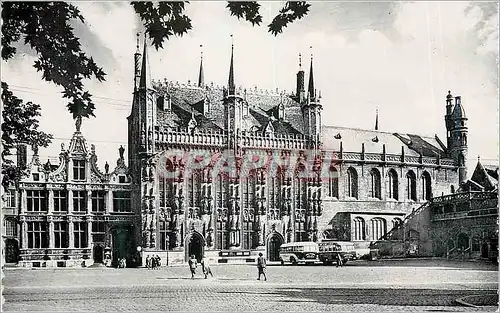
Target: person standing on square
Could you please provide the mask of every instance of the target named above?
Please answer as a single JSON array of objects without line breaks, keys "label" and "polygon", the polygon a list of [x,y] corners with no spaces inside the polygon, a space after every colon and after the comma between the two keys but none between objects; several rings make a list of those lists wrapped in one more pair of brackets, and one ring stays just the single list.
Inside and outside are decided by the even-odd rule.
[{"label": "person standing on square", "polygon": [[259,253],[259,256],[257,260],[258,275],[258,279],[259,281],[262,274],[264,276],[264,280],[267,281],[266,272],[266,261],[262,253]]}]

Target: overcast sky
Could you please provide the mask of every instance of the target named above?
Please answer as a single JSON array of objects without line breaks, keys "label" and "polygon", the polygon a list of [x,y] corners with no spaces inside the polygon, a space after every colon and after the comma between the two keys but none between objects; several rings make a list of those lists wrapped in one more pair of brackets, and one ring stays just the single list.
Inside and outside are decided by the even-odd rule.
[{"label": "overcast sky", "polygon": [[[203,45],[205,82],[223,86],[227,82],[231,40],[230,33],[234,35],[235,55],[235,83],[248,88],[294,90],[300,52],[308,74],[310,47],[313,45],[315,86],[322,91],[323,124],[370,129],[374,129],[375,111],[379,109],[379,129],[385,131],[439,136],[446,143],[444,120],[446,94],[449,89],[453,95],[460,95],[469,119],[469,167],[474,168],[478,154],[487,163],[497,163],[499,149],[498,100],[498,3],[441,2],[393,3],[333,2],[312,2],[311,11],[306,17],[284,29],[284,33],[275,37],[267,32],[267,25],[284,2],[262,2],[263,26],[257,27],[229,15],[224,2],[191,2],[187,7],[187,13],[192,20],[193,28],[186,36],[172,38],[159,51],[149,48],[149,70],[152,78],[184,83],[197,81],[200,57],[200,45]],[[130,112],[133,84],[133,56],[136,44],[136,33],[143,30],[130,5],[125,2],[76,2],[86,20],[85,24],[74,21],[75,32],[80,37],[85,50],[104,68],[108,79],[103,83],[89,81],[86,85],[96,99],[96,118],[83,121],[82,131],[89,143],[96,145],[101,170],[106,160],[113,167],[116,163],[119,145],[127,145],[127,117]],[[41,129],[57,137],[49,149],[40,149],[42,161],[58,155],[62,140],[68,144],[75,127],[58,88],[41,80],[41,76],[32,66],[36,55],[23,46],[16,58],[2,63],[2,81],[7,81],[18,97],[39,103],[42,107]]]}]

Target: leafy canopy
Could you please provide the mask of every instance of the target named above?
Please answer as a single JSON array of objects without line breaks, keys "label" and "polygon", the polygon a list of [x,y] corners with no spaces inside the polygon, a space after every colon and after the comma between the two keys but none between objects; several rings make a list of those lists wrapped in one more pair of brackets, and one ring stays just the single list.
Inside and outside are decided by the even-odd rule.
[{"label": "leafy canopy", "polygon": [[3,104],[2,117],[2,150],[1,154],[2,162],[2,185],[6,188],[19,174],[19,169],[15,166],[13,160],[9,157],[12,156],[12,149],[16,148],[18,143],[24,143],[38,147],[46,147],[51,142],[52,136],[43,132],[38,129],[39,125],[38,118],[41,114],[39,105],[31,102],[24,103],[21,99],[17,98],[9,89],[7,83],[1,82],[2,91],[1,98]]}]

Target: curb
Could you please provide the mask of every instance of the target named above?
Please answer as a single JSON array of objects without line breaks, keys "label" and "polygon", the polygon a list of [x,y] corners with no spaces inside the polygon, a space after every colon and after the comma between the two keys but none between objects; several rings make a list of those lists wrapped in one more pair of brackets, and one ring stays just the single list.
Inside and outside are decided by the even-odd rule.
[{"label": "curb", "polygon": [[[458,303],[458,304],[469,307],[478,308],[482,308],[486,306],[498,306],[498,294],[490,294],[486,295],[471,295],[463,297],[454,300]],[[497,297],[497,303],[489,303],[485,305],[477,305],[470,303],[468,299],[475,297],[482,297],[482,298],[490,296]]]}]

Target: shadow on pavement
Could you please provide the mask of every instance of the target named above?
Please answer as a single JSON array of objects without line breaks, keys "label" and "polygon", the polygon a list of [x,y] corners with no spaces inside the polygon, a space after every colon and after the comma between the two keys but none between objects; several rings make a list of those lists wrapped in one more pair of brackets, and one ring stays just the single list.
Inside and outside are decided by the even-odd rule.
[{"label": "shadow on pavement", "polygon": [[[293,290],[282,288],[276,288],[274,294],[283,296],[292,301],[311,301],[326,304],[371,304],[395,306],[461,306],[455,300],[461,297],[468,296],[473,296],[481,298],[490,299],[489,295],[496,293],[496,290],[447,290],[425,289],[361,289],[339,288],[294,288]],[[486,303],[485,305],[496,305],[496,303]]]},{"label": "shadow on pavement", "polygon": [[[419,267],[439,267],[443,269],[462,269],[485,270],[489,271],[494,270],[498,270],[498,264],[488,261],[463,261],[457,260],[435,259],[413,259],[409,258],[407,259],[383,259],[374,261],[360,260],[351,261],[344,265],[344,267]],[[302,267],[306,266],[323,267],[335,267],[335,264],[329,265],[325,265],[321,263],[309,264],[297,264],[299,265],[287,264],[282,265],[279,263],[267,264],[271,267],[289,267],[298,266]]]}]

